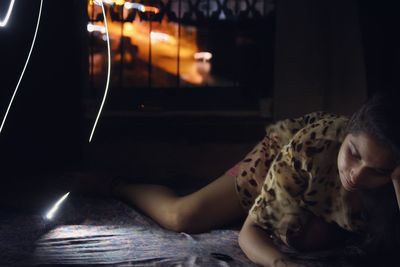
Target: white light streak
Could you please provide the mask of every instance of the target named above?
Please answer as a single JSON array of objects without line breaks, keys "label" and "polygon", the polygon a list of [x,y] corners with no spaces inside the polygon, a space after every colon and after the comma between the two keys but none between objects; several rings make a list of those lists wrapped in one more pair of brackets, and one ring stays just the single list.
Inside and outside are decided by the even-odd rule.
[{"label": "white light streak", "polygon": [[141,12],[151,12],[157,14],[160,12],[159,8],[151,6],[147,6],[139,3],[126,2],[119,0],[121,1],[107,0],[94,0],[94,4],[100,6],[102,5],[102,1],[105,4],[112,6],[112,5],[116,5],[121,6],[123,5],[125,9],[135,9]]},{"label": "white light streak", "polygon": [[95,0],[94,3],[99,6],[102,6],[103,3],[110,5],[113,5],[114,3],[114,1],[112,0]]},{"label": "white light streak", "polygon": [[159,32],[151,32],[150,35],[152,41],[167,42],[171,39],[169,35],[165,33]]},{"label": "white light streak", "polygon": [[104,23],[106,31],[107,42],[108,56],[108,62],[107,79],[105,89],[105,91],[100,108],[98,113],[92,130],[90,135],[89,142],[90,143],[93,137],[97,124],[103,108],[106,98],[108,91],[110,79],[111,67],[111,60],[110,41],[107,22],[106,15],[103,2],[101,0],[101,5],[104,19]]},{"label": "white light streak", "polygon": [[130,9],[135,9],[141,12],[151,12],[157,14],[160,12],[158,8],[156,7],[150,6],[146,6],[142,4],[138,3],[126,2],[124,4],[124,8],[129,10]]},{"label": "white light streak", "polygon": [[25,71],[30,59],[31,54],[33,50],[34,45],[36,40],[37,34],[38,31],[41,18],[42,8],[43,4],[43,0],[41,0],[40,5],[37,23],[33,39],[28,56],[26,61],[19,79],[11,99],[8,106],[4,117],[0,127],[0,133],[1,133],[8,115],[9,111],[14,100],[15,96],[17,92],[21,81],[24,75]]},{"label": "white light streak", "polygon": [[98,25],[92,23],[88,23],[87,27],[87,31],[89,32],[93,32],[95,31],[100,32],[104,34],[106,33],[106,30],[104,26]]},{"label": "white light streak", "polygon": [[124,8],[127,9],[134,9],[144,12],[145,10],[144,5],[139,3],[137,3],[125,2],[124,4]]},{"label": "white light streak", "polygon": [[0,20],[0,27],[5,27],[7,24],[13,9],[14,4],[15,0],[11,0],[8,10],[4,19],[2,20]]},{"label": "white light streak", "polygon": [[194,59],[197,60],[208,61],[212,59],[212,54],[209,52],[198,52],[194,54]]},{"label": "white light streak", "polygon": [[71,193],[69,192],[67,193],[59,199],[49,211],[46,215],[46,217],[49,221],[50,220],[54,217],[55,212],[57,211],[59,207],[62,203],[68,196]]}]

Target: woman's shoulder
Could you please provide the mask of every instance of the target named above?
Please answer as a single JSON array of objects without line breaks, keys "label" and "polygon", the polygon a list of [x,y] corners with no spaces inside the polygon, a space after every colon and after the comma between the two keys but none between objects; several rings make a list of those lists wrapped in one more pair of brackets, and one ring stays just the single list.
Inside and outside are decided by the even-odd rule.
[{"label": "woman's shoulder", "polygon": [[[310,131],[314,132],[319,135],[317,136],[331,134],[332,129],[335,128],[336,129],[347,122],[348,119],[346,117],[331,113],[322,111],[316,111],[304,115],[300,117],[287,119],[279,120],[272,124],[269,124],[266,128],[266,133],[269,137],[274,139],[282,146],[286,144],[294,137],[298,134],[302,135]],[[327,130],[331,129],[331,131]]]},{"label": "woman's shoulder", "polygon": [[333,121],[343,119],[348,119],[346,116],[325,111],[321,110],[317,111],[316,111],[304,114],[304,115],[299,118],[295,119],[290,119],[293,120],[291,121],[300,119],[303,120],[305,125],[312,124],[317,122],[321,120]]},{"label": "woman's shoulder", "polygon": [[346,132],[346,127],[348,122],[348,118],[344,116],[340,116],[332,114],[328,114],[323,117],[319,117],[319,119],[314,121],[312,120],[295,134],[290,141],[296,145],[303,144],[299,147],[308,147],[310,152],[312,149],[310,148],[314,147],[329,144],[333,142],[337,143],[341,143],[344,139]]}]

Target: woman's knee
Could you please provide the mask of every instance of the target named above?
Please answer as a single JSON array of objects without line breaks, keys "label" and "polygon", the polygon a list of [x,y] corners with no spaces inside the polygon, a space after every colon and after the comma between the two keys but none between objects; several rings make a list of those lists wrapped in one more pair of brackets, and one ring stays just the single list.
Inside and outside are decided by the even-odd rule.
[{"label": "woman's knee", "polygon": [[183,232],[192,233],[196,231],[196,225],[198,221],[198,217],[197,210],[191,208],[186,205],[181,201],[177,201],[175,204],[170,206],[165,215],[165,220],[162,226],[172,231],[179,232]]}]

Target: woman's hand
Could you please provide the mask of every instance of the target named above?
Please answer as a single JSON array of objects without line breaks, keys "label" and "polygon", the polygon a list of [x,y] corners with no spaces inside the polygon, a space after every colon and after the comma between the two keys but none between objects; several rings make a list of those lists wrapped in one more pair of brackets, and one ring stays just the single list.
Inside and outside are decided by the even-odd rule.
[{"label": "woman's hand", "polygon": [[269,267],[306,267],[306,265],[301,264],[293,262],[292,260],[284,254],[280,252],[269,235],[262,228],[255,224],[250,216],[248,216],[240,232],[239,237],[239,244],[241,248],[248,258],[253,262],[260,266]]},{"label": "woman's hand", "polygon": [[392,171],[391,177],[393,184],[393,185],[395,189],[396,196],[399,209],[400,211],[400,166],[397,166],[393,172]]}]

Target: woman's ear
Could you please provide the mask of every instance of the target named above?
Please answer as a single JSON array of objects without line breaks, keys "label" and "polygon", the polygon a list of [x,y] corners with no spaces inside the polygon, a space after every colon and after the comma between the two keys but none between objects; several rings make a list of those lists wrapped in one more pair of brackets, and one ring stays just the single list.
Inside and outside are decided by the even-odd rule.
[{"label": "woman's ear", "polygon": [[400,211],[400,165],[395,168],[396,169],[392,172],[391,176],[392,180],[395,190],[397,201],[399,209]]}]

